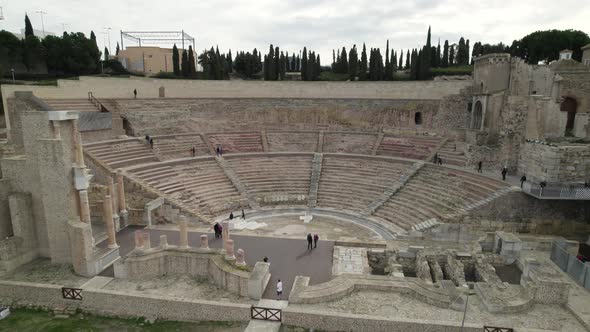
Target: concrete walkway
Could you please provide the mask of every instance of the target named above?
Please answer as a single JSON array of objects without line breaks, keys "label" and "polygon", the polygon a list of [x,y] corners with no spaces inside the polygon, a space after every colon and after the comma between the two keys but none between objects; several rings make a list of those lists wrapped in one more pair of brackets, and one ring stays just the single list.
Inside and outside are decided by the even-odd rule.
[{"label": "concrete walkway", "polygon": [[[283,283],[283,294],[280,300],[287,300],[296,275],[310,276],[310,284],[317,284],[329,281],[331,277],[333,248],[334,244],[332,241],[318,241],[318,248],[311,250],[307,250],[307,241],[303,239],[282,239],[267,237],[230,235],[235,244],[235,250],[241,248],[245,251],[247,264],[253,266],[265,256],[269,259],[270,264],[271,280],[262,298],[277,300],[275,285],[280,278]],[[144,227],[130,226],[117,233],[117,242],[120,247],[120,255],[124,258],[134,247],[134,232]],[[167,235],[168,244],[179,245],[179,231],[172,231],[148,229],[150,236],[150,242],[153,247],[158,246],[160,235]],[[200,234],[207,234],[209,238],[209,247],[214,248],[221,248],[222,239],[215,239],[212,233],[189,232],[189,244],[193,247],[199,247]],[[97,247],[106,247],[107,243],[103,241]]]}]

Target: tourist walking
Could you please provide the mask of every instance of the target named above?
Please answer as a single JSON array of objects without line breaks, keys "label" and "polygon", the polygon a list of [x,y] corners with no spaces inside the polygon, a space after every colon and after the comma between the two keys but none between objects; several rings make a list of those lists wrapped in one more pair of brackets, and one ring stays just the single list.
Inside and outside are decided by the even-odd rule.
[{"label": "tourist walking", "polygon": [[220,156],[220,148],[218,145],[216,148],[216,156]]},{"label": "tourist walking", "polygon": [[442,166],[443,162],[442,158],[438,157],[438,164]]},{"label": "tourist walking", "polygon": [[243,209],[242,210],[242,215],[241,216],[243,217],[241,218],[245,220],[245,213]]},{"label": "tourist walking", "polygon": [[477,172],[480,173],[482,173],[482,161],[479,161],[478,164]]},{"label": "tourist walking", "polygon": [[192,157],[195,157],[196,155],[196,148],[193,146],[191,149]]},{"label": "tourist walking", "polygon": [[319,238],[318,234],[314,234],[313,238],[314,242],[314,248],[317,248],[317,245]]},{"label": "tourist walking", "polygon": [[230,211],[229,220],[233,220],[234,216],[232,211],[231,213]]},{"label": "tourist walking", "polygon": [[505,165],[502,169],[501,173],[502,175],[502,180],[506,181],[504,180],[506,180],[507,168]]},{"label": "tourist walking", "polygon": [[313,239],[311,233],[308,233],[307,238],[308,245],[307,248],[309,250],[313,249]]},{"label": "tourist walking", "polygon": [[436,152],[433,158],[433,163],[436,164],[438,163],[438,155]]},{"label": "tourist walking", "polygon": [[150,138],[149,143],[152,150],[153,148],[154,143],[153,138]]},{"label": "tourist walking", "polygon": [[223,229],[223,226],[220,224],[218,224],[218,226],[219,238],[223,238],[223,232],[222,234]]},{"label": "tourist walking", "polygon": [[222,156],[223,154],[223,148],[221,145],[219,148],[219,155]]},{"label": "tourist walking", "polygon": [[145,136],[146,144],[149,144],[150,138],[150,136],[148,135]]},{"label": "tourist walking", "polygon": [[135,88],[134,91],[133,89],[134,99],[136,99],[137,95],[137,91]]},{"label": "tourist walking", "polygon": [[520,180],[521,184],[521,188],[523,188],[524,181],[525,183],[527,179],[526,176],[526,175],[523,175]]},{"label": "tourist walking", "polygon": [[279,278],[278,281],[276,285],[277,295],[277,300],[280,300],[283,290],[283,285],[281,280]]},{"label": "tourist walking", "polygon": [[219,224],[217,223],[215,223],[213,227],[214,228],[214,232],[216,240],[218,237],[219,239]]}]

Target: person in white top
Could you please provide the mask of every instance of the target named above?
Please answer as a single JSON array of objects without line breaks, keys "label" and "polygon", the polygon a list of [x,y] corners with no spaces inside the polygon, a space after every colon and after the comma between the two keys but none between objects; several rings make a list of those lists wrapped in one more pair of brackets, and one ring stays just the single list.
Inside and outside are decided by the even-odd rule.
[{"label": "person in white top", "polygon": [[277,291],[277,295],[279,301],[282,294],[283,290],[283,285],[281,280],[279,279],[276,285]]}]

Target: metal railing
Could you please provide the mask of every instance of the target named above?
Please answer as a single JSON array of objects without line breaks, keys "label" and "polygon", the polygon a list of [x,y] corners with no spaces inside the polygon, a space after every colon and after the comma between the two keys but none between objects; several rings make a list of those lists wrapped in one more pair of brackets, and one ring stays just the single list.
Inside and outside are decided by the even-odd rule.
[{"label": "metal railing", "polygon": [[262,320],[274,321],[281,322],[282,318],[282,310],[280,309],[268,308],[251,306],[251,319]]},{"label": "metal railing", "polygon": [[515,329],[511,328],[495,327],[489,326],[484,326],[484,332],[514,332],[514,330]]},{"label": "metal railing", "polygon": [[72,288],[62,287],[62,295],[63,299],[77,300],[81,300],[83,299],[82,294],[82,289],[76,288]]},{"label": "metal railing", "polygon": [[558,267],[569,275],[576,283],[585,288],[590,290],[590,262],[582,262],[574,255],[568,252],[562,244],[558,241],[553,241],[551,249],[551,259]]},{"label": "metal railing", "polygon": [[549,183],[543,187],[539,184],[528,182],[524,182],[522,188],[523,192],[540,199],[551,199],[574,200],[590,200],[590,187],[586,186],[583,184],[576,184]]},{"label": "metal railing", "polygon": [[94,97],[92,92],[88,92],[88,99],[93,105],[97,107],[97,109],[101,112],[110,112],[98,99]]}]

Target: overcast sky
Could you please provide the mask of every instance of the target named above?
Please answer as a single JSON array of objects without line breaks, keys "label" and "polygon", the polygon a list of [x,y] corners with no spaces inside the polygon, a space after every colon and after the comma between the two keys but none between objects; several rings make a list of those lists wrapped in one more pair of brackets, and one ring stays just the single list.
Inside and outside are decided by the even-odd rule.
[{"label": "overcast sky", "polygon": [[447,39],[454,44],[462,35],[467,39],[492,43],[503,42],[508,43],[536,30],[553,29],[578,29],[590,34],[590,2],[586,0],[496,0],[481,1],[469,0],[298,0],[203,0],[181,1],[121,0],[77,1],[55,0],[48,1],[18,0],[0,0],[5,19],[0,22],[0,28],[18,33],[24,26],[24,12],[28,13],[35,29],[41,30],[41,16],[36,11],[44,11],[45,30],[59,34],[63,32],[62,23],[67,31],[81,31],[88,35],[91,29],[95,31],[101,51],[107,39],[103,27],[110,27],[111,53],[120,37],[119,30],[184,30],[196,39],[197,51],[218,44],[221,51],[234,50],[251,50],[255,47],[267,53],[270,42],[289,52],[301,50],[304,46],[320,52],[323,65],[331,63],[332,49],[367,43],[367,47],[385,48],[385,42],[388,38],[391,46],[397,50],[417,47],[424,44],[428,26],[432,26],[433,43]]}]

